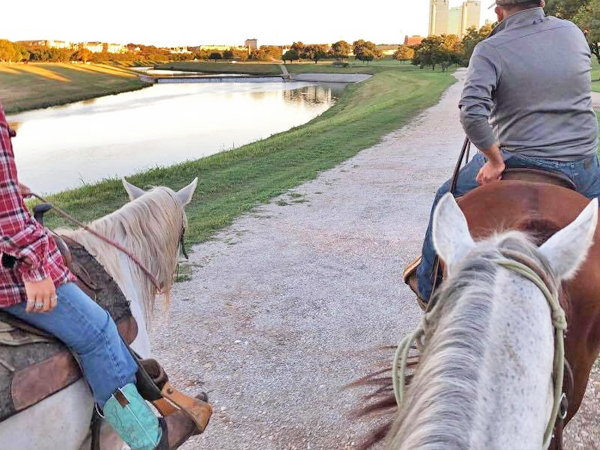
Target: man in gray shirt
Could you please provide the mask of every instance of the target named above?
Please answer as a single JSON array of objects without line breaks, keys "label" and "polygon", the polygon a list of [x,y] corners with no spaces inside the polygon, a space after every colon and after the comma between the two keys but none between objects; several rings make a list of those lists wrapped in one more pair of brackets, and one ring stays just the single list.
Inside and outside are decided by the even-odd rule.
[{"label": "man in gray shirt", "polygon": [[[460,118],[465,131],[472,142],[480,151],[460,172],[455,195],[461,196],[481,185],[498,181],[506,168],[534,168],[558,171],[569,177],[575,184],[579,192],[591,199],[600,196],[600,172],[598,160],[598,122],[592,105],[591,88],[591,52],[583,34],[576,24],[544,15],[545,0],[498,0],[495,12],[500,23],[486,40],[477,45],[471,59],[460,104]],[[432,293],[434,264],[436,256],[432,241],[430,223],[423,246],[422,257],[405,270],[404,279],[417,294],[420,305],[424,307]],[[450,187],[450,180],[438,191],[432,210]]]}]

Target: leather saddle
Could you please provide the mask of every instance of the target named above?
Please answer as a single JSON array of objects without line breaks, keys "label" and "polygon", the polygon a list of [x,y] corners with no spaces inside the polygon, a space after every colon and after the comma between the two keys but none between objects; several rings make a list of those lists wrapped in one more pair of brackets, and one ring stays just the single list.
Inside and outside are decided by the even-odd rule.
[{"label": "leather saddle", "polygon": [[[0,310],[0,422],[28,408],[77,381],[82,375],[79,365],[66,346],[45,332],[23,322]],[[136,322],[131,313],[129,303],[114,280],[85,248],[72,240],[55,236],[56,241],[66,263],[78,279],[78,284],[84,291],[110,314],[115,321],[122,337],[130,345],[136,337],[138,330]]]},{"label": "leather saddle", "polygon": [[572,180],[560,172],[526,168],[515,168],[511,169],[507,169],[502,176],[502,180],[510,181],[511,180],[550,184],[560,186],[572,190],[577,190],[576,186]]}]

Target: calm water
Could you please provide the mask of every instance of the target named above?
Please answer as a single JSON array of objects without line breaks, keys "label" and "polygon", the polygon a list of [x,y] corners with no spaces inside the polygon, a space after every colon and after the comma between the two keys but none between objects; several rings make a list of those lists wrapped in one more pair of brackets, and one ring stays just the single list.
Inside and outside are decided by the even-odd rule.
[{"label": "calm water", "polygon": [[112,177],[128,175],[156,166],[166,166],[191,159],[196,159],[267,137],[307,122],[329,108],[343,89],[343,85],[271,82],[263,83],[158,84],[146,89],[63,106],[9,116],[8,121],[18,134],[13,142],[20,180],[39,193],[51,193]]}]

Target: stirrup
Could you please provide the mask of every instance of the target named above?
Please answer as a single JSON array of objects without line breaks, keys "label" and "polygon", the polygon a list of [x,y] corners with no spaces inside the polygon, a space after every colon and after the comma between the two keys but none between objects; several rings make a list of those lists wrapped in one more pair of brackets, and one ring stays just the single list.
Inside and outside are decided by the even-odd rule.
[{"label": "stirrup", "polygon": [[418,258],[413,261],[404,269],[403,276],[403,280],[405,284],[409,285],[409,279],[410,279],[412,275],[416,275],[416,271],[422,261],[422,256],[419,256]]},{"label": "stirrup", "polygon": [[[208,398],[204,393],[203,399],[188,396],[177,389],[169,382],[168,376],[160,364],[156,360],[150,359],[145,360],[138,360],[140,369],[138,372],[138,386],[142,395],[152,403],[164,418],[176,412],[181,410],[193,420],[197,427],[200,433],[203,433],[209,423],[212,413],[212,408],[207,402]],[[147,386],[149,380],[152,386]],[[143,388],[139,384],[144,384]]]}]

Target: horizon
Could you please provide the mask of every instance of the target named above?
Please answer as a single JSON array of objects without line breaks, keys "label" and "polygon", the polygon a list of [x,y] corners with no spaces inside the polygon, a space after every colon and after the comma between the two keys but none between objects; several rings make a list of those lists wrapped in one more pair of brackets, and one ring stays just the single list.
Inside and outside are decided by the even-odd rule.
[{"label": "horizon", "polygon": [[[371,21],[364,21],[365,14],[356,15],[351,4],[344,8],[332,3],[324,4],[315,0],[306,0],[302,6],[281,8],[273,0],[265,0],[259,4],[259,8],[248,11],[245,1],[233,0],[224,6],[207,8],[189,0],[174,0],[169,3],[170,10],[182,18],[175,23],[165,22],[165,10],[156,8],[144,8],[114,0],[104,0],[101,10],[94,13],[95,21],[79,21],[81,5],[74,0],[63,0],[60,7],[41,0],[31,0],[29,7],[38,12],[35,16],[27,17],[27,21],[17,20],[4,22],[2,39],[13,41],[52,40],[72,42],[95,42],[152,45],[159,47],[184,47],[206,45],[243,46],[245,39],[258,39],[259,45],[290,45],[294,42],[301,41],[306,44],[325,43],[330,44],[341,39],[351,43],[359,39],[369,40],[378,44],[402,44],[406,36],[426,36],[428,30],[429,0],[417,0],[417,4],[411,0],[375,0],[369,4],[373,12]],[[494,0],[482,0],[482,14],[480,26],[488,19],[494,19],[493,11],[486,9]],[[20,7],[15,4],[3,5],[3,17],[19,17]],[[464,0],[450,0],[450,7],[459,6]],[[142,24],[157,22],[158,30]],[[305,11],[319,11],[316,15],[307,15]],[[317,26],[323,21],[328,22],[323,26]],[[207,21],[206,16],[217,19]]]}]

